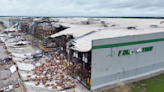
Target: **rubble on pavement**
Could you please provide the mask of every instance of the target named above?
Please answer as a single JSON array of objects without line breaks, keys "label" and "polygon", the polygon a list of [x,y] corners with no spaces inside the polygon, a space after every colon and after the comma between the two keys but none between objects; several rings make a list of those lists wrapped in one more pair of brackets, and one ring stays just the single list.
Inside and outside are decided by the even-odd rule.
[{"label": "rubble on pavement", "polygon": [[[18,37],[14,37],[10,39],[6,36],[6,39],[5,37],[1,38],[5,44],[8,52],[10,53],[10,57],[11,56],[13,61],[16,65],[7,68],[5,69],[10,69],[11,73],[13,73],[16,71],[17,71],[16,67],[18,67],[18,72],[19,71],[26,71],[25,75],[20,73],[21,78],[22,77],[26,77],[26,79],[23,78],[23,81],[25,85],[28,84],[32,85],[34,87],[40,87],[51,90],[56,90],[61,91],[69,89],[76,87],[77,79],[74,79],[70,76],[72,72],[77,72],[79,71],[81,66],[80,64],[75,65],[74,66],[72,62],[68,62],[63,53],[59,53],[60,50],[56,48],[52,50],[55,50],[49,54],[40,55],[40,53],[45,53],[37,49],[37,50],[32,47],[29,42],[24,39],[25,34],[22,34]],[[15,83],[15,88],[17,88],[20,86],[18,82],[16,85]],[[3,80],[6,80],[8,78],[3,78]],[[1,63],[2,66],[5,63]]]},{"label": "rubble on pavement", "polygon": [[13,85],[10,85],[1,89],[0,88],[0,92],[8,92],[13,89]]},{"label": "rubble on pavement", "polygon": [[[57,89],[59,91],[72,88],[75,87],[76,83],[76,81],[71,77],[70,76],[70,75],[72,71],[72,66],[64,66],[64,63],[68,63],[65,59],[60,56],[57,55],[51,59],[46,59],[46,62],[44,63],[33,62],[32,64],[36,67],[30,71],[26,77],[27,79],[24,81],[29,82],[35,82],[35,86],[41,86],[39,87],[44,86],[45,88],[52,89]],[[74,70],[77,71],[77,69]]]}]

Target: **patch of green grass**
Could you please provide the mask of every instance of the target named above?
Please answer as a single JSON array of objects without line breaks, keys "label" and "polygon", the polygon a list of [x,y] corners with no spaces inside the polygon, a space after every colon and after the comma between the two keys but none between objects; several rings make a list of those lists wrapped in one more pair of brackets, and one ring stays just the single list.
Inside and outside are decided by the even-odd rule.
[{"label": "patch of green grass", "polygon": [[4,29],[8,28],[6,27],[2,24],[0,24]]},{"label": "patch of green grass", "polygon": [[[160,92],[164,92],[164,75],[160,75],[149,79],[143,80],[139,82],[134,83],[134,85],[131,90],[130,92]],[[143,90],[145,86],[146,90],[144,91]]]}]

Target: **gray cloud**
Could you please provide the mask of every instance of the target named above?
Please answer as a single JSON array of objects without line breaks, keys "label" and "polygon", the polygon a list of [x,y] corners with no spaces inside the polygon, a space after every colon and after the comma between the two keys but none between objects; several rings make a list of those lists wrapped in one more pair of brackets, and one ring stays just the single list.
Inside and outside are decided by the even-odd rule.
[{"label": "gray cloud", "polygon": [[78,16],[164,16],[164,4],[163,6],[164,0],[0,0],[0,15],[16,15],[35,16],[71,16],[69,15]]}]

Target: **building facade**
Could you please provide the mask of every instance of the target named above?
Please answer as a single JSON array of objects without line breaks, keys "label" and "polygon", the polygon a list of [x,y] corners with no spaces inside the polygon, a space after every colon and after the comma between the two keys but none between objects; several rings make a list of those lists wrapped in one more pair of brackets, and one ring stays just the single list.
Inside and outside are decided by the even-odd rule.
[{"label": "building facade", "polygon": [[31,18],[26,18],[12,17],[0,17],[0,21],[2,21],[5,27],[6,26],[8,28],[15,24],[15,23],[28,22],[32,22],[34,20]]},{"label": "building facade", "polygon": [[157,33],[145,34],[141,35],[129,36],[110,38],[97,40],[93,40],[92,43],[92,59],[91,78],[91,90],[95,89],[122,81],[133,79],[151,74],[161,70],[164,70],[164,59],[163,55],[164,49],[163,50],[164,42],[164,32],[159,32]]}]

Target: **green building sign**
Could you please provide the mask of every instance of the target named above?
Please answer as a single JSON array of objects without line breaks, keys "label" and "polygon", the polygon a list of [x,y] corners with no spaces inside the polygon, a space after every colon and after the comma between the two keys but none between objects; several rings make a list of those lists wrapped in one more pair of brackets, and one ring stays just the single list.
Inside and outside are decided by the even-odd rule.
[{"label": "green building sign", "polygon": [[149,47],[145,47],[132,50],[131,49],[121,50],[118,52],[118,56],[124,55],[122,56],[126,55],[129,55],[134,53],[145,52],[152,51],[153,50],[153,46]]}]

